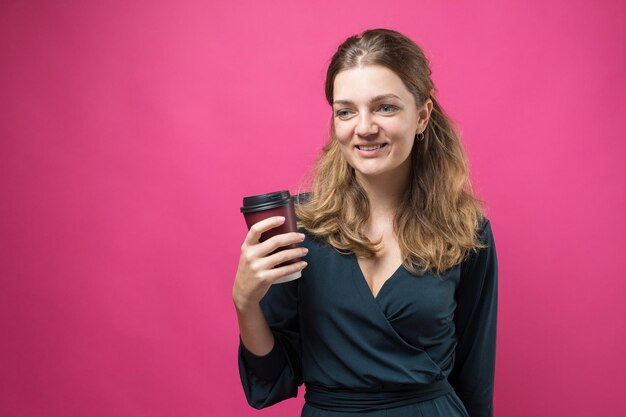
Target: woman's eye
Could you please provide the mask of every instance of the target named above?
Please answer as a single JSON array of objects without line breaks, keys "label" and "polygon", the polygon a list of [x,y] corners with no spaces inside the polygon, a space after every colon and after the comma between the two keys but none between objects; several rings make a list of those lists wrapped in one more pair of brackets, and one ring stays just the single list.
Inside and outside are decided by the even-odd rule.
[{"label": "woman's eye", "polygon": [[348,110],[342,109],[344,110],[339,110],[335,113],[337,117],[342,118],[344,118],[350,115],[350,111]]},{"label": "woman's eye", "polygon": [[397,107],[393,105],[386,104],[382,104],[379,109],[384,113],[391,113],[397,110]]}]

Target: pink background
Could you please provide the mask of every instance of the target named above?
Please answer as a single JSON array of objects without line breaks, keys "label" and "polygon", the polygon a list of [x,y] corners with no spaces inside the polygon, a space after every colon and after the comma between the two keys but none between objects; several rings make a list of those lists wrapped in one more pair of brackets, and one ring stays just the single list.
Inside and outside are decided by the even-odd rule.
[{"label": "pink background", "polygon": [[626,118],[626,2],[528,1],[505,2],[369,1],[314,2],[162,1],[3,1],[0,5],[0,416],[299,416],[303,395],[258,413],[246,404],[236,368],[237,327],[230,294],[245,228],[239,208],[243,195],[283,189],[299,190],[300,181],[325,141],[330,113],[323,97],[324,70],[335,48],[345,37],[371,27],[392,27],[417,40],[430,58],[441,103],[462,128],[477,192],[487,202],[498,249],[500,269],[500,297],[495,405],[497,416],[619,416],[626,409],[625,256],[626,175],[624,170]]}]

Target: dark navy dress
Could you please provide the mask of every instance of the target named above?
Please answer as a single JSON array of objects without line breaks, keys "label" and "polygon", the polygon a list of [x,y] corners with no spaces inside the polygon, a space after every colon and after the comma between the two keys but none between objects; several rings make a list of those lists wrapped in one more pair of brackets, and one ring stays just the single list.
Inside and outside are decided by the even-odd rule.
[{"label": "dark navy dress", "polygon": [[299,280],[273,285],[260,304],[277,342],[269,355],[259,357],[250,352],[239,342],[239,372],[247,400],[254,408],[263,408],[297,395],[298,386],[305,383],[306,391],[302,417],[348,417],[357,416],[414,417],[461,416],[480,417],[493,416],[493,411],[497,302],[497,255],[490,222],[485,218],[480,229],[481,240],[489,246],[473,253],[466,260],[441,275],[415,276],[401,265],[374,297],[365,280],[355,256],[340,253],[326,243],[307,233],[303,245],[310,249],[305,259],[308,263]]}]

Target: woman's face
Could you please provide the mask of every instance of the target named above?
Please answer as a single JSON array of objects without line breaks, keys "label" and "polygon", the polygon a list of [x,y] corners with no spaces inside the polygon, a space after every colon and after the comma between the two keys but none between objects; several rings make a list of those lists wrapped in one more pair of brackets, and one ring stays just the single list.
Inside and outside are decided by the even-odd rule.
[{"label": "woman's face", "polygon": [[[334,80],[333,123],[335,136],[347,161],[355,170],[357,176],[375,176],[386,174],[408,175],[411,152],[416,134],[423,130],[432,105],[430,99],[421,108],[417,108],[415,99],[398,76],[392,71],[382,66],[373,65],[352,68],[339,72]],[[422,109],[423,119],[419,118]]]}]

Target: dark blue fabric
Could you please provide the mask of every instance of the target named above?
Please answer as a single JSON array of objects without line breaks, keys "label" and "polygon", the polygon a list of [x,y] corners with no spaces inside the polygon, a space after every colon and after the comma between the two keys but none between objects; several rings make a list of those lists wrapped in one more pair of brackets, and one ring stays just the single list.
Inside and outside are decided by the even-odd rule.
[{"label": "dark blue fabric", "polygon": [[[271,287],[260,304],[277,342],[272,354],[256,359],[240,342],[239,365],[241,379],[248,402],[255,408],[263,408],[297,395],[297,387],[303,383],[331,391],[356,392],[350,409],[357,414],[380,409],[395,410],[408,407],[405,402],[362,400],[364,393],[379,391],[398,392],[412,388],[417,392],[434,383],[447,379],[455,391],[424,402],[416,394],[413,410],[423,417],[439,415],[481,417],[492,416],[497,308],[497,258],[490,223],[486,218],[479,231],[482,240],[488,247],[473,253],[463,262],[440,276],[432,275],[415,276],[402,266],[397,269],[374,298],[365,280],[354,255],[339,253],[324,242],[308,234],[303,244],[310,250],[305,259],[308,263],[300,279]],[[302,414],[340,412],[341,408],[330,399],[328,404],[306,404]],[[450,409],[456,409],[455,414],[436,414],[436,410]],[[454,403],[460,398],[461,407]]]},{"label": "dark blue fabric", "polygon": [[402,406],[378,410],[362,411],[355,413],[349,413],[322,409],[305,403],[301,415],[303,417],[468,417],[468,414],[464,406],[454,391],[448,393],[432,399]]},{"label": "dark blue fabric", "polygon": [[306,392],[305,396],[307,404],[322,409],[345,412],[360,412],[370,410],[377,410],[398,407],[436,398],[454,390],[445,378],[428,384],[418,384],[401,387],[383,389],[363,390],[329,388],[312,383],[306,383]]}]

